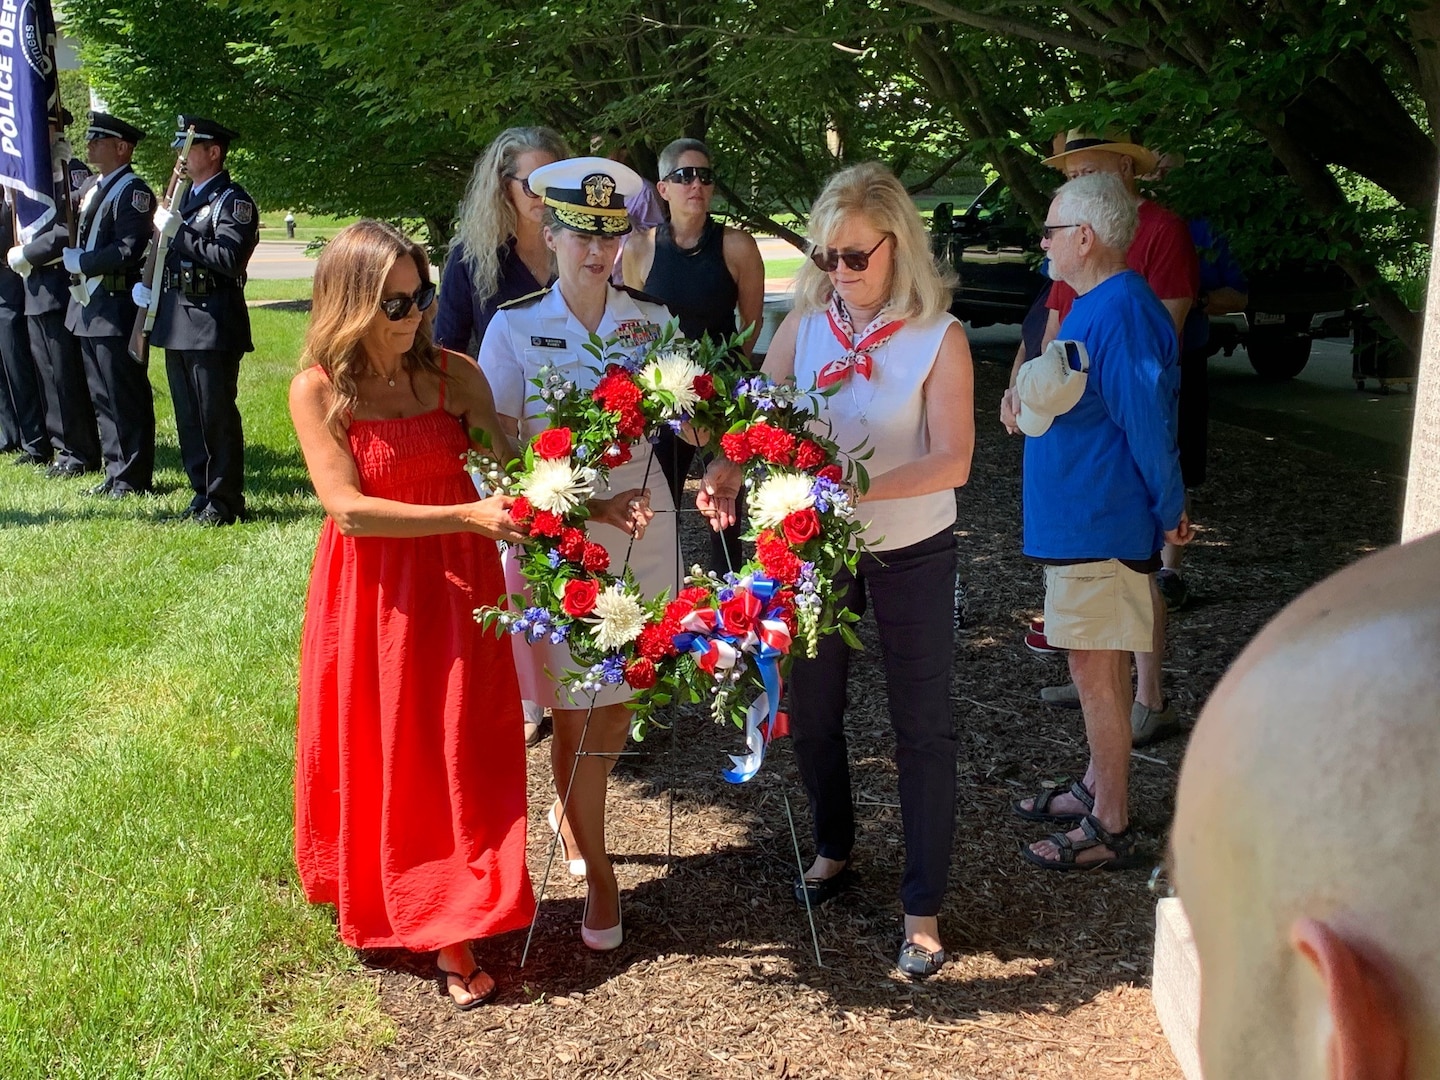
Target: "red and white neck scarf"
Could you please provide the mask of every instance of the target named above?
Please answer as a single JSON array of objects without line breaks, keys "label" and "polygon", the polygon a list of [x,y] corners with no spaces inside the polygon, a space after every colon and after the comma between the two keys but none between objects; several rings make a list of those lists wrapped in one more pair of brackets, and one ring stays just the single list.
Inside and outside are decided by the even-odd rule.
[{"label": "red and white neck scarf", "polygon": [[874,363],[871,353],[877,346],[903,328],[905,320],[888,320],[888,305],[882,309],[857,338],[847,312],[837,295],[833,294],[827,312],[829,326],[836,339],[846,350],[845,354],[823,366],[817,376],[817,388],[823,390],[855,373],[869,381],[872,376]]}]

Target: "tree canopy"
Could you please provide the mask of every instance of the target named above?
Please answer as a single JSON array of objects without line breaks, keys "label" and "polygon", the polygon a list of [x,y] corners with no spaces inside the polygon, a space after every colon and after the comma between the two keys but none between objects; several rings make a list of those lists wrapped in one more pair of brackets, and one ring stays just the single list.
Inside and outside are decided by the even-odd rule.
[{"label": "tree canopy", "polygon": [[[160,133],[181,110],[208,113],[242,131],[235,168],[262,202],[322,212],[424,219],[434,239],[447,236],[470,164],[499,129],[522,122],[555,125],[582,151],[598,134],[651,176],[657,150],[680,134],[706,138],[716,152],[726,205],[739,220],[800,241],[798,222],[827,175],[846,163],[877,158],[896,168],[914,192],[928,190],[958,169],[983,169],[1003,177],[1037,219],[1057,176],[1039,165],[1058,129],[1117,125],[1158,149],[1182,152],[1188,163],[1166,182],[1164,197],[1184,213],[1205,213],[1252,266],[1290,256],[1335,259],[1404,341],[1418,341],[1418,325],[1393,284],[1422,275],[1437,186],[1436,130],[1440,104],[1440,0],[1059,0],[1044,5],[1014,0],[640,0],[626,4],[588,0],[373,0],[365,4],[317,4],[310,0],[198,0],[183,33],[156,34],[175,9],[156,0],[69,0],[65,24],[81,41],[91,80],[113,104]],[[147,161],[158,171],[164,148],[157,138]]]}]

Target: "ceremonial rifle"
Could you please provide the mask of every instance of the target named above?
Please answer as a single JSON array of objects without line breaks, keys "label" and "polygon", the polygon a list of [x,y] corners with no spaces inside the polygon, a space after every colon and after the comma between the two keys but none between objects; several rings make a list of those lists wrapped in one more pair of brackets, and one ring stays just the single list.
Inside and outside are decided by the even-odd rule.
[{"label": "ceremonial rifle", "polygon": [[[157,316],[162,290],[160,286],[171,239],[157,228],[153,230],[149,251],[142,274],[142,282],[149,291],[150,299],[146,308],[137,312],[136,320],[128,345],[129,355],[138,363],[144,364],[148,358],[149,338]],[[166,209],[174,211],[183,203],[191,188],[192,182],[186,169],[186,162],[195,134],[194,126],[187,128],[185,138],[167,186],[165,204]]]}]

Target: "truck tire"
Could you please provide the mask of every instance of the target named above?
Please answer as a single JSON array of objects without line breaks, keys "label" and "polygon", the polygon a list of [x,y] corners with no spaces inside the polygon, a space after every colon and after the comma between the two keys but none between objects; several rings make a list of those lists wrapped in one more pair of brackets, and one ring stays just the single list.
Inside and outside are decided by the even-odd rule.
[{"label": "truck tire", "polygon": [[1261,378],[1270,381],[1278,381],[1293,378],[1305,368],[1311,352],[1312,340],[1307,333],[1310,323],[1310,315],[1287,315],[1285,325],[1261,326],[1250,324],[1244,343],[1251,367]]}]

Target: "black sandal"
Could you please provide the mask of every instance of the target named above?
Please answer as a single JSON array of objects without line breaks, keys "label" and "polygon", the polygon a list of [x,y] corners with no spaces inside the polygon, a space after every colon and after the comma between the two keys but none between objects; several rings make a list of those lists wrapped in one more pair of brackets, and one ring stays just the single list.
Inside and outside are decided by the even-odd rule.
[{"label": "black sandal", "polygon": [[[1093,815],[1086,815],[1080,819],[1079,826],[1085,835],[1081,840],[1072,841],[1066,832],[1056,832],[1046,838],[1059,849],[1059,859],[1047,859],[1035,853],[1029,845],[1023,847],[1021,853],[1026,860],[1044,869],[1064,871],[1116,870],[1127,869],[1140,864],[1141,860],[1135,855],[1133,830],[1129,827],[1118,833],[1109,833]],[[1096,847],[1107,847],[1114,853],[1111,857],[1087,862],[1076,862],[1077,853]]]},{"label": "black sandal", "polygon": [[[1012,811],[1023,820],[1050,823],[1067,823],[1079,821],[1094,812],[1094,796],[1078,779],[1067,790],[1057,786],[1043,790],[1033,797],[1031,807],[1027,809],[1022,804],[1024,800],[1012,803]],[[1078,800],[1086,809],[1082,812],[1053,812],[1048,809],[1055,799],[1065,794],[1069,794]]]},{"label": "black sandal", "polygon": [[[486,1003],[495,995],[498,986],[493,979],[489,991],[483,995],[475,995],[470,984],[476,977],[486,974],[478,963],[468,975],[462,976],[459,972],[445,969],[436,961],[436,974],[438,993],[447,998],[458,1011],[468,1011]],[[469,1003],[461,1004],[450,993],[448,981],[451,976],[460,980],[464,991],[471,994],[473,999]]]}]

